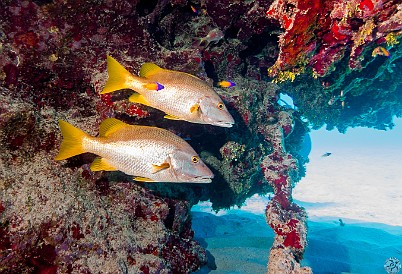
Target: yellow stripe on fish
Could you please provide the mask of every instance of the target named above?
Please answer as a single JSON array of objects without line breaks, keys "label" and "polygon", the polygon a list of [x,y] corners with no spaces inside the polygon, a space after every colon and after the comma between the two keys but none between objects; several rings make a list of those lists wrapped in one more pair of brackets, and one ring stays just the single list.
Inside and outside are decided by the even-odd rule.
[{"label": "yellow stripe on fish", "polygon": [[131,89],[138,92],[130,97],[129,101],[146,105],[160,110],[168,114],[164,117],[168,119],[183,120],[194,123],[207,124],[224,127],[232,127],[234,120],[219,96],[206,82],[193,75],[182,72],[164,69],[152,63],[144,63],[140,70],[140,76],[134,76],[113,58],[108,55],[107,63],[109,78],[101,94],[108,93],[122,89]]},{"label": "yellow stripe on fish", "polygon": [[60,120],[59,124],[64,138],[61,145],[59,153],[54,160],[63,160],[87,152],[93,153],[101,157],[96,158],[90,167],[92,171],[110,171],[119,170],[129,175],[135,176],[135,180],[145,182],[179,182],[210,183],[214,176],[210,169],[205,165],[191,146],[185,141],[176,135],[166,130],[155,127],[133,125],[129,125],[119,120],[110,118],[103,121],[100,126],[99,137],[92,137],[83,131],[64,121]]}]

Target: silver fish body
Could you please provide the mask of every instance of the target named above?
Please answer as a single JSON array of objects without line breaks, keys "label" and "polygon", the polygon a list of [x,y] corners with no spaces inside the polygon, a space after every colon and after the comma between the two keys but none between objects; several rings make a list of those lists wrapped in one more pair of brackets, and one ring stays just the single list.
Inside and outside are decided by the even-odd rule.
[{"label": "silver fish body", "polygon": [[60,121],[60,125],[64,138],[59,154],[55,159],[61,160],[86,152],[94,153],[99,156],[91,165],[91,170],[95,171],[104,170],[119,170],[129,175],[135,176],[138,181],[171,182],[181,182],[210,183],[214,176],[210,169],[205,165],[191,146],[185,141],[176,135],[166,130],[160,128],[154,127],[131,125],[126,124],[114,118],[110,118],[102,122],[100,130],[100,137],[92,137],[64,121]]},{"label": "silver fish body", "polygon": [[137,91],[128,99],[132,102],[143,104],[163,111],[167,114],[166,118],[204,124],[209,124],[224,127],[232,127],[234,123],[234,119],[228,111],[222,100],[216,92],[204,81],[193,75],[177,71],[163,69],[156,65],[151,63],[145,63],[141,68],[140,77],[133,75],[114,59],[108,55],[107,59],[109,78],[101,94],[113,92],[120,89],[128,88]]},{"label": "silver fish body", "polygon": [[164,86],[164,89],[157,91],[143,90],[141,93],[151,105],[157,105],[157,108],[174,117],[177,117],[183,120],[194,123],[209,124],[224,127],[232,127],[234,120],[219,96],[206,82],[196,77],[186,73],[167,70],[162,71],[147,78],[148,80],[160,83]]}]

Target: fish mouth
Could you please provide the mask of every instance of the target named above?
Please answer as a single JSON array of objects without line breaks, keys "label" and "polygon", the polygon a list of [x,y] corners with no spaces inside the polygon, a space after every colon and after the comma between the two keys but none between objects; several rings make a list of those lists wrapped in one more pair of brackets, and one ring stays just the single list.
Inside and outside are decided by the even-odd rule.
[{"label": "fish mouth", "polygon": [[215,122],[214,125],[224,127],[229,128],[233,126],[234,122],[218,121],[219,122]]},{"label": "fish mouth", "polygon": [[194,178],[194,182],[201,183],[210,183],[212,182],[212,178],[209,176],[198,176]]}]

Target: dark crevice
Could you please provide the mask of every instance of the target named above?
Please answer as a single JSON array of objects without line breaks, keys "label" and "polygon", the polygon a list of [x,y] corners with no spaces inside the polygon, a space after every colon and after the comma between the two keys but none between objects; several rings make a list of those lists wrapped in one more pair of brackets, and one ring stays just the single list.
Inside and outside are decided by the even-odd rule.
[{"label": "dark crevice", "polygon": [[233,39],[237,38],[237,36],[240,30],[239,28],[232,25],[232,26],[229,27],[225,32],[225,39]]},{"label": "dark crevice", "polygon": [[210,61],[208,60],[204,62],[204,68],[207,75],[207,76],[215,82],[218,82],[219,80],[219,78],[215,70],[213,63]]},{"label": "dark crevice", "polygon": [[158,2],[158,0],[140,0],[136,7],[137,12],[140,17],[142,17],[152,13],[156,6]]},{"label": "dark crevice", "polygon": [[42,6],[48,4],[50,4],[54,1],[52,0],[33,0],[33,2],[39,6]]},{"label": "dark crevice", "polygon": [[174,220],[175,214],[175,209],[174,205],[170,205],[169,208],[169,212],[165,220],[164,221],[165,227],[168,229],[172,229],[173,227]]},{"label": "dark crevice", "polygon": [[278,37],[277,35],[272,33],[272,30],[270,30],[266,29],[265,31],[260,34],[256,34],[251,37],[245,44],[247,45],[247,48],[241,51],[240,50],[239,57],[242,59],[262,53],[263,49],[267,46],[268,42],[270,44],[278,44]]}]

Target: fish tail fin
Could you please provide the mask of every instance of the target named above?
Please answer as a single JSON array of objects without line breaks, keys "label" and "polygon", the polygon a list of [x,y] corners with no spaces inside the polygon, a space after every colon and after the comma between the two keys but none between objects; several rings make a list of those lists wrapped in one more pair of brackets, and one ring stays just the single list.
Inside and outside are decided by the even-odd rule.
[{"label": "fish tail fin", "polygon": [[84,149],[82,144],[85,137],[89,137],[89,135],[65,121],[59,119],[59,125],[62,132],[63,138],[58,155],[55,158],[55,160],[62,160],[81,154],[86,152]]},{"label": "fish tail fin", "polygon": [[104,88],[101,92],[101,94],[110,93],[115,91],[118,90],[129,88],[131,88],[129,79],[130,80],[131,80],[135,77],[127,70],[116,60],[110,56],[107,56],[107,65],[108,75],[109,77],[107,82]]},{"label": "fish tail fin", "polygon": [[205,45],[205,39],[203,38],[194,38],[193,43],[192,41],[192,46],[196,48],[203,48]]}]

